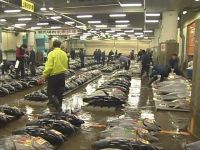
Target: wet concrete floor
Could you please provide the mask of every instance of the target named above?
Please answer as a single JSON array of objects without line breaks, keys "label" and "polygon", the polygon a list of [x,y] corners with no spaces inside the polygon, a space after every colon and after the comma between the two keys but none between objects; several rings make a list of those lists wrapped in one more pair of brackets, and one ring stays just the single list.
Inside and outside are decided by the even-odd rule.
[{"label": "wet concrete floor", "polygon": [[[70,94],[65,96],[63,108],[65,110],[71,110],[75,111],[79,110],[79,116],[87,122],[83,125],[81,130],[77,134],[73,136],[67,141],[57,149],[60,150],[90,150],[90,144],[99,139],[99,132],[104,130],[104,128],[98,128],[90,127],[91,124],[95,124],[97,123],[101,124],[105,124],[107,120],[118,118],[124,114],[123,110],[115,112],[109,111],[105,112],[101,111],[90,111],[80,108],[84,105],[81,98],[82,94],[90,94],[97,86],[103,82],[106,77],[106,75],[94,81],[88,85]],[[141,90],[138,96],[134,97],[134,99],[129,99],[129,103],[126,109],[132,113],[131,109],[134,109],[133,113],[136,113],[141,115],[149,115],[149,117],[155,117],[157,123],[161,126],[163,130],[171,130],[176,131],[186,127],[184,126],[188,123],[190,114],[188,113],[176,112],[156,111],[154,106],[152,89],[147,86],[148,79],[143,79],[141,85]],[[0,138],[5,137],[11,135],[11,132],[16,129],[19,129],[24,126],[29,120],[33,120],[37,115],[49,112],[51,110],[45,105],[30,104],[24,103],[23,99],[24,95],[28,93],[41,87],[30,89],[23,92],[19,92],[15,94],[1,98],[0,99],[0,104],[8,104],[12,106],[17,106],[25,110],[27,114],[27,116],[4,127],[0,128]],[[164,148],[164,150],[182,150],[183,145],[192,141],[196,139],[189,136],[177,136],[173,135],[163,134],[164,135],[159,135],[160,143],[156,143],[160,146]]]}]

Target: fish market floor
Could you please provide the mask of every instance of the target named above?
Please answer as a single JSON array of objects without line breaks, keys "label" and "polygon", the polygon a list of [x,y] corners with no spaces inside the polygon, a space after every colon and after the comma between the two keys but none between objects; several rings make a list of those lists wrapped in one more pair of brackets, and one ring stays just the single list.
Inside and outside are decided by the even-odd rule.
[{"label": "fish market floor", "polygon": [[[130,115],[140,114],[140,117],[155,117],[157,123],[161,126],[163,130],[172,131],[180,131],[186,129],[187,124],[189,121],[189,113],[178,112],[156,111],[154,106],[152,89],[147,86],[148,79],[143,79],[141,85],[141,89],[140,94],[132,99],[130,95],[128,102],[129,104],[126,109]],[[86,121],[81,130],[62,145],[57,150],[90,150],[90,144],[100,139],[99,132],[104,130],[104,128],[91,127],[91,125],[95,125],[97,123],[104,125],[108,120],[118,118],[124,115],[123,111],[114,112],[110,111],[102,112],[104,111],[92,111],[82,110],[79,112],[79,116]],[[17,121],[9,124],[5,127],[0,128],[0,138],[2,138],[11,135],[11,132],[16,129],[19,129],[24,126],[30,120],[34,119],[37,115],[49,112],[51,110],[45,105],[35,105],[27,104],[21,101],[24,95],[36,89],[36,88],[32,89],[2,98],[0,98],[0,104],[8,104],[12,106],[17,106],[25,110],[28,116]],[[106,77],[105,75],[99,79],[76,91],[65,97],[63,108],[65,110],[71,110],[75,111],[80,109],[83,104],[81,97],[83,94],[93,92],[97,86],[103,82]],[[182,146],[186,143],[189,143],[195,140],[193,137],[188,136],[176,135],[162,134],[158,135],[160,141],[157,146],[163,147],[164,150],[183,150]]]}]

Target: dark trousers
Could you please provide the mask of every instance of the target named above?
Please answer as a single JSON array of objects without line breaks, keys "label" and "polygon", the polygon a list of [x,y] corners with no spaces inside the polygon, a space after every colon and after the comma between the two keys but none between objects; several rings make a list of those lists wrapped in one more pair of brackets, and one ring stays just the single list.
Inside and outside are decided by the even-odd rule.
[{"label": "dark trousers", "polygon": [[55,75],[48,78],[47,91],[48,96],[49,100],[49,102],[53,104],[55,106],[56,110],[57,110],[61,109],[63,97],[63,94],[65,86],[65,74],[62,73],[62,74]]},{"label": "dark trousers", "polygon": [[149,68],[151,67],[144,65],[142,65],[141,76],[143,76],[143,75],[146,71],[147,77],[149,74]]},{"label": "dark trousers", "polygon": [[84,68],[84,59],[81,59],[81,68]]},{"label": "dark trousers", "polygon": [[17,80],[19,77],[19,73],[21,73],[21,78],[24,78],[25,74],[25,70],[24,66],[25,68],[24,64],[25,66],[24,61],[20,60],[22,61],[19,61],[19,65],[17,69],[16,70],[16,76]]},{"label": "dark trousers", "polygon": [[35,65],[36,64],[32,63],[28,66],[30,67],[31,75],[34,76],[36,75]]}]

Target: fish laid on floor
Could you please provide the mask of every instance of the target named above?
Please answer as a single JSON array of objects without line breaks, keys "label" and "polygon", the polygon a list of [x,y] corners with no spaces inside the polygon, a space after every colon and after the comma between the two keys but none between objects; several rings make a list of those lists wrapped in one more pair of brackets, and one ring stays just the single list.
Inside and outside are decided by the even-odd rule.
[{"label": "fish laid on floor", "polygon": [[14,117],[18,118],[24,115],[24,112],[20,110],[20,109],[16,107],[12,107],[5,105],[0,105],[0,111],[8,115],[14,116]]},{"label": "fish laid on floor", "polygon": [[0,140],[0,149],[3,150],[54,150],[54,148],[50,143],[43,139],[39,137],[35,137],[27,135],[14,135]]},{"label": "fish laid on floor", "polygon": [[154,146],[143,140],[134,140],[123,138],[107,138],[109,139],[104,139],[97,141],[96,142],[92,144],[92,149],[95,150],[99,150],[107,148],[116,148],[122,150],[158,150],[158,148]]},{"label": "fish laid on floor", "polygon": [[76,128],[70,123],[66,121],[62,120],[56,120],[47,118],[45,119],[41,119],[30,122],[25,126],[38,126],[42,128],[51,129],[53,129],[60,132],[64,135],[68,137],[75,133],[76,132]]},{"label": "fish laid on floor", "polygon": [[79,118],[76,116],[72,114],[68,114],[68,113],[63,112],[61,113],[53,113],[45,114],[41,116],[37,117],[40,119],[48,118],[51,119],[64,120],[69,122],[73,125],[77,127],[80,127],[83,123],[84,125],[84,121]]},{"label": "fish laid on floor", "polygon": [[43,138],[44,139],[50,143],[50,144],[54,145],[58,145],[64,143],[65,139],[65,136],[61,133],[57,131],[52,129],[53,130],[47,130],[37,126],[29,126],[27,127],[26,127],[20,130],[16,130],[11,133],[14,135],[25,135],[29,134],[30,136],[39,137]]},{"label": "fish laid on floor", "polygon": [[48,99],[47,95],[44,94],[38,91],[25,95],[24,99],[25,98],[26,100],[37,101],[46,101]]}]

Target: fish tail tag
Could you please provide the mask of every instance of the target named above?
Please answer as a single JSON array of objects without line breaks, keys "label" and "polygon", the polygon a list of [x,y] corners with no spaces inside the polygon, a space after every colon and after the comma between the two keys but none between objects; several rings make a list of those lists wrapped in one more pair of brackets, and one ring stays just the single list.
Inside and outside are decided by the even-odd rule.
[{"label": "fish tail tag", "polygon": [[57,135],[62,135],[62,133],[53,129],[51,130],[49,130]]},{"label": "fish tail tag", "polygon": [[42,145],[46,143],[47,142],[43,139],[39,137],[36,137],[35,139],[36,143],[39,143],[37,144]]},{"label": "fish tail tag", "polygon": [[141,138],[138,139],[141,143],[149,145],[150,143],[150,142]]}]

